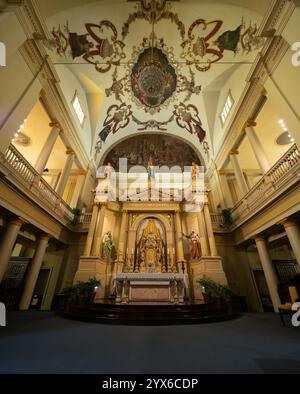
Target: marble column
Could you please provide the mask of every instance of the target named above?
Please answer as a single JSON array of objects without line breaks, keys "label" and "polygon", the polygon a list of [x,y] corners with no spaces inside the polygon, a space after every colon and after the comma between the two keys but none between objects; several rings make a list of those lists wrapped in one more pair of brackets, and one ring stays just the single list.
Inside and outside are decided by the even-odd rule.
[{"label": "marble column", "polygon": [[0,283],[1,283],[5,274],[16,240],[21,227],[24,222],[22,219],[17,218],[10,221],[9,222],[6,228],[6,230],[2,238],[0,245]]},{"label": "marble column", "polygon": [[101,204],[101,205],[98,212],[97,225],[96,225],[94,242],[92,250],[92,256],[97,256],[101,257],[102,243],[102,236],[104,220],[106,209],[106,208],[105,204]]},{"label": "marble column", "polygon": [[210,252],[211,256],[218,256],[218,254],[216,246],[215,238],[213,230],[209,208],[208,204],[209,203],[205,202],[204,207],[204,213],[205,223],[207,231],[208,239],[210,248]]},{"label": "marble column", "polygon": [[266,240],[258,236],[254,238],[256,243],[257,249],[263,269],[265,276],[270,295],[275,311],[278,312],[278,307],[281,303],[280,298],[278,292],[278,279],[277,274],[269,253]]},{"label": "marble column", "polygon": [[86,171],[82,170],[78,172],[76,178],[76,183],[72,197],[70,204],[71,208],[76,208],[80,197],[85,180],[86,176]]},{"label": "marble column", "polygon": [[178,262],[183,262],[184,260],[183,246],[182,231],[181,220],[179,211],[176,211],[175,214],[175,223],[176,241],[177,261]]},{"label": "marble column", "polygon": [[20,310],[28,310],[31,302],[38,277],[43,261],[50,237],[49,235],[45,234],[39,238],[38,244],[33,258],[29,266],[29,268],[25,278],[25,282],[24,289],[21,299],[19,307]]},{"label": "marble column", "polygon": [[201,211],[197,213],[197,217],[199,230],[199,236],[200,240],[201,252],[202,256],[209,256],[209,250],[208,246],[207,233],[205,223],[203,208]]},{"label": "marble column", "polygon": [[219,171],[219,175],[220,183],[225,202],[226,208],[232,208],[234,205],[231,192],[229,186],[227,178],[227,173],[224,171]]},{"label": "marble column", "polygon": [[287,219],[287,220],[283,221],[282,223],[284,227],[289,241],[298,264],[300,267],[300,233],[299,228],[297,223]]},{"label": "marble column", "polygon": [[239,192],[239,197],[242,198],[248,193],[249,189],[247,184],[242,170],[239,164],[237,156],[239,152],[235,150],[232,150],[229,155],[234,171],[238,186]]},{"label": "marble column", "polygon": [[42,175],[44,170],[45,169],[50,156],[53,149],[56,141],[61,131],[61,126],[57,123],[50,123],[50,127],[52,127],[52,128],[44,145],[41,151],[34,167],[38,173]]},{"label": "marble column", "polygon": [[56,190],[57,194],[61,196],[62,197],[64,193],[65,188],[67,184],[68,179],[70,175],[73,164],[74,163],[75,155],[74,151],[72,149],[68,149],[66,152],[67,156],[67,159],[63,170],[60,177]]},{"label": "marble column", "polygon": [[95,203],[94,202],[92,216],[87,238],[84,252],[84,256],[89,256],[91,255],[91,251],[94,238],[95,230],[97,221],[99,205]]},{"label": "marble column", "polygon": [[259,139],[258,138],[254,128],[256,126],[256,122],[250,121],[249,120],[246,124],[245,131],[246,134],[253,150],[255,156],[260,167],[260,168],[263,172],[264,173],[268,172],[271,167],[271,165],[267,157],[264,149]]},{"label": "marble column", "polygon": [[128,221],[128,214],[126,210],[123,210],[122,215],[121,225],[120,232],[119,240],[118,253],[118,258],[120,262],[124,262],[125,260],[125,249],[126,237]]}]

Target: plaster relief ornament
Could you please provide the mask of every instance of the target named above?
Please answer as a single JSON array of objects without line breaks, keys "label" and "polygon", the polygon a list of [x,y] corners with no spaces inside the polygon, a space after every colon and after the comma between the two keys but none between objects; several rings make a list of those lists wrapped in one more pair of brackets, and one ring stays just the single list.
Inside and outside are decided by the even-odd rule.
[{"label": "plaster relief ornament", "polygon": [[120,104],[122,105],[113,105],[108,108],[106,118],[103,124],[104,127],[108,126],[112,126],[109,132],[112,131],[113,134],[117,132],[119,129],[124,128],[128,125],[131,119],[132,112],[131,109],[131,105],[127,105],[124,103]]},{"label": "plaster relief ornament", "polygon": [[113,65],[117,66],[120,65],[121,60],[126,57],[124,50],[125,45],[122,41],[118,40],[118,34],[116,29],[112,22],[103,19],[99,24],[87,23],[85,25],[86,32],[83,34],[79,34],[76,32],[70,32],[69,25],[68,21],[63,28],[59,25],[57,29],[54,26],[51,32],[52,38],[48,40],[38,34],[33,35],[34,39],[42,41],[45,46],[50,50],[55,50],[59,56],[70,56],[74,59],[79,58],[95,66],[96,70],[99,72],[104,73],[110,70]]},{"label": "plaster relief ornament", "polygon": [[162,122],[151,119],[147,121],[142,121],[138,120],[135,116],[132,116],[132,120],[140,126],[143,126],[137,129],[140,131],[151,129],[154,130],[154,129],[162,131],[166,131],[168,129],[164,127],[163,127],[170,123],[174,120],[174,115],[173,115],[166,121]]},{"label": "plaster relief ornament", "polygon": [[256,25],[247,27],[246,26],[243,19],[241,24],[234,30],[227,30],[213,40],[213,39],[220,30],[223,24],[222,20],[207,21],[203,19],[197,19],[190,27],[188,31],[188,38],[181,44],[183,51],[181,54],[181,58],[185,59],[187,65],[194,65],[198,71],[205,72],[211,68],[212,64],[221,60],[224,56],[224,51],[230,51],[236,54],[241,51],[244,53],[249,54],[251,51],[260,49],[264,44],[265,39],[257,35],[258,30]]},{"label": "plaster relief ornament", "polygon": [[190,134],[196,134],[206,153],[208,153],[209,149],[209,146],[206,140],[205,142],[206,135],[206,131],[202,128],[202,124],[197,107],[191,104],[187,105],[180,103],[179,105],[175,105],[173,113],[175,117],[177,125],[182,128],[187,130]]},{"label": "plaster relief ornament", "polygon": [[132,23],[139,19],[142,19],[147,21],[153,25],[164,19],[170,20],[171,22],[176,24],[182,39],[184,39],[185,33],[185,29],[184,25],[180,20],[177,13],[176,15],[170,10],[171,6],[170,2],[177,2],[181,0],[126,0],[129,2],[133,2],[137,4],[136,10],[137,11],[129,15],[128,20],[124,24],[122,31],[122,38],[125,39],[129,33],[129,29]]}]

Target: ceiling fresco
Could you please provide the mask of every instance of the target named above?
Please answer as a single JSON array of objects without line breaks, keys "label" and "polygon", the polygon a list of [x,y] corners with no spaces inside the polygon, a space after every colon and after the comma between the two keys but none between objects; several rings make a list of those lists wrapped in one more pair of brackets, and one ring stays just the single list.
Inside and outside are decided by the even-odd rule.
[{"label": "ceiling fresco", "polygon": [[[127,0],[131,9],[128,15],[124,15],[123,24],[115,23],[107,18],[97,23],[91,20],[83,21],[80,30],[72,26],[72,19],[67,20],[51,28],[51,40],[38,37],[56,57],[80,64],[90,64],[97,73],[110,75],[104,79],[107,85],[104,90],[106,97],[106,104],[98,126],[95,154],[99,153],[110,136],[132,126],[138,131],[166,131],[175,128],[182,133],[195,136],[201,150],[209,159],[210,151],[210,143],[203,120],[204,110],[201,106],[201,100],[196,99],[202,94],[202,86],[197,75],[209,75],[218,63],[222,64],[227,54],[232,53],[238,61],[246,59],[248,55],[259,50],[264,45],[265,39],[257,35],[257,25],[241,15],[239,22],[229,22],[218,18],[206,19],[198,17],[191,23],[183,20],[180,13],[175,11],[176,5],[182,0]],[[156,26],[162,23],[172,34],[162,36]],[[147,23],[147,29],[141,30],[141,22]],[[135,37],[135,45],[128,37]],[[174,41],[180,44],[174,49]]]}]

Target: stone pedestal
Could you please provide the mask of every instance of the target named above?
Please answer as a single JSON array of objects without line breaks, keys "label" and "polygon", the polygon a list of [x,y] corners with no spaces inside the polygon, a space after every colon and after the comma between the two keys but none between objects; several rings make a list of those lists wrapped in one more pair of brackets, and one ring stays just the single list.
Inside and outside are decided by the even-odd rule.
[{"label": "stone pedestal", "polygon": [[99,280],[101,284],[96,294],[95,298],[95,302],[105,302],[110,294],[110,286],[112,274],[112,268],[114,265],[114,263],[107,263],[105,260],[98,257],[90,256],[81,256],[80,259],[77,271],[74,279],[74,283],[81,281],[85,282],[94,277]]},{"label": "stone pedestal", "polygon": [[227,279],[225,274],[223,270],[222,261],[221,257],[214,257],[206,256],[201,258],[199,261],[195,261],[191,262],[192,279],[192,283],[194,292],[194,299],[195,303],[203,302],[204,300],[201,287],[198,281],[201,278],[208,278],[216,282],[223,284],[227,284]]}]

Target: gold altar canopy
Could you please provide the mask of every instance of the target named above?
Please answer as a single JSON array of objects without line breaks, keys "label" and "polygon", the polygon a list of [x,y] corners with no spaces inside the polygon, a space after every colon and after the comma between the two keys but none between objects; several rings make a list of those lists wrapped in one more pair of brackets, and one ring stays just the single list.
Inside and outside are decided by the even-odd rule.
[{"label": "gold altar canopy", "polygon": [[165,260],[164,245],[161,232],[157,226],[154,220],[149,220],[147,225],[144,229],[141,236],[140,240],[137,246],[138,266],[138,272],[165,272]]}]

